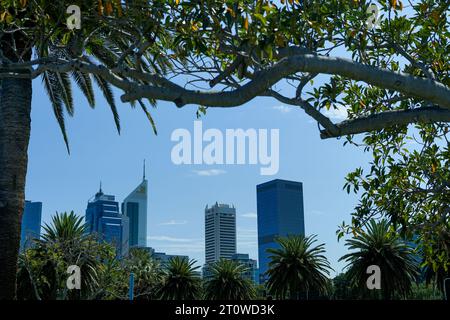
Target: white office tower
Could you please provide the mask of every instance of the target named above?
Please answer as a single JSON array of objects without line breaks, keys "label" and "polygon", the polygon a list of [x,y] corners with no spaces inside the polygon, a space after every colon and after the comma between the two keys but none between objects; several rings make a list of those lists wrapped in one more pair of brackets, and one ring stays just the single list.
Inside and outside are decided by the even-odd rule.
[{"label": "white office tower", "polygon": [[217,202],[210,208],[206,205],[205,212],[205,251],[206,255],[205,260],[206,264],[214,263],[222,258],[231,259],[234,254],[236,254],[236,209],[226,204],[218,204]]},{"label": "white office tower", "polygon": [[142,181],[125,199],[122,204],[122,213],[129,218],[129,247],[146,247],[147,243],[147,215],[148,193],[148,182],[145,176],[145,163],[144,166],[144,172]]}]

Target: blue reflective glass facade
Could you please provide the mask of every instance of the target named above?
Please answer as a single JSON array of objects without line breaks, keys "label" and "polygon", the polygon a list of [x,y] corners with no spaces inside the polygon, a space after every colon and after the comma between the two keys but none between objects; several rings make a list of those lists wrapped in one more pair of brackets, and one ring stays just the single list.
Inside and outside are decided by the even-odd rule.
[{"label": "blue reflective glass facade", "polygon": [[128,202],[122,204],[122,212],[126,214],[129,219],[129,226],[130,224],[129,233],[129,237],[130,247],[134,247],[140,245],[138,244],[138,240],[139,214],[139,204],[135,202]]},{"label": "blue reflective glass facade", "polygon": [[115,197],[111,195],[105,195],[100,191],[95,196],[93,200],[88,202],[85,219],[88,233],[95,233],[103,240],[115,246],[117,250],[117,254],[120,256],[125,255],[128,251],[128,218],[120,214],[118,202],[115,201]]},{"label": "blue reflective glass facade", "polygon": [[42,202],[36,202],[26,201],[22,218],[21,229],[20,252],[32,246],[33,242],[33,239],[39,239],[40,237],[41,220],[42,212]]},{"label": "blue reflective glass facade", "polygon": [[264,282],[266,278],[265,274],[268,269],[269,257],[266,249],[278,247],[274,240],[278,237],[282,237],[290,235],[305,235],[304,220],[303,187],[301,182],[291,181],[276,179],[257,186],[257,210],[258,232],[258,245],[260,282]]}]

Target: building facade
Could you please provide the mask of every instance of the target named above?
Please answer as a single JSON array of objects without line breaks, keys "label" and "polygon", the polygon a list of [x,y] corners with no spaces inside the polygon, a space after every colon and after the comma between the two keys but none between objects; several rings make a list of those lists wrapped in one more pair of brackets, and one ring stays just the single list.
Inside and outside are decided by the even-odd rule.
[{"label": "building facade", "polygon": [[41,222],[42,216],[42,202],[25,201],[24,211],[23,213],[21,225],[21,231],[20,250],[21,252],[31,247],[34,239],[39,239],[40,237]]},{"label": "building facade", "polygon": [[213,263],[223,258],[226,259],[230,259],[236,252],[236,209],[226,204],[218,204],[217,202],[211,207],[206,206],[205,211],[205,263],[208,264]]},{"label": "building facade", "polygon": [[257,186],[257,210],[259,267],[260,280],[261,284],[267,280],[266,272],[268,270],[269,256],[266,249],[278,247],[275,241],[277,237],[284,237],[290,235],[305,235],[304,220],[303,187],[301,182],[291,181],[276,179]]},{"label": "building facade", "polygon": [[129,218],[129,244],[131,248],[136,246],[143,247],[147,246],[147,214],[148,192],[148,181],[146,180],[144,175],[143,181],[126,197],[122,204],[122,213]]},{"label": "building facade", "polygon": [[133,248],[140,250],[146,251],[152,259],[159,262],[162,267],[167,267],[171,259],[178,257],[182,259],[187,259],[185,260],[189,261],[189,256],[183,255],[170,255],[163,252],[159,252],[155,251],[155,249],[151,247],[140,247],[138,246]]},{"label": "building facade", "polygon": [[152,258],[159,262],[163,268],[167,267],[171,259],[178,257],[185,260],[189,261],[189,256],[183,255],[173,255],[167,254],[163,252],[158,252],[154,251],[152,255]]},{"label": "building facade", "polygon": [[95,195],[93,199],[88,202],[85,219],[88,233],[95,234],[102,240],[107,242],[115,246],[118,256],[123,256],[128,254],[129,244],[129,218],[119,213],[119,205],[114,196],[104,194],[100,188],[99,192]]},{"label": "building facade", "polygon": [[250,259],[248,254],[235,253],[230,259],[234,261],[245,266],[247,270],[242,274],[243,278],[253,281],[255,283],[259,283],[258,275],[257,262],[256,260],[252,259]]}]

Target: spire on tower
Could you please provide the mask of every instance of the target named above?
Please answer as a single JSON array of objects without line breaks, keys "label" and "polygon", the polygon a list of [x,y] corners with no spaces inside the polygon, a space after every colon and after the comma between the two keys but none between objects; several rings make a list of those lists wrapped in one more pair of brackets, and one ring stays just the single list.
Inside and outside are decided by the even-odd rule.
[{"label": "spire on tower", "polygon": [[146,161],[144,158],[143,167],[143,182],[146,178]]},{"label": "spire on tower", "polygon": [[100,181],[99,191],[96,193],[95,197],[99,197],[103,195],[102,186],[102,182]]}]

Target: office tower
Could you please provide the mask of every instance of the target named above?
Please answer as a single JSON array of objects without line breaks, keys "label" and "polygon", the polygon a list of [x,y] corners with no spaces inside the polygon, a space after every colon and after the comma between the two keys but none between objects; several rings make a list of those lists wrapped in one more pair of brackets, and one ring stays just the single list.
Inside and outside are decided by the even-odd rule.
[{"label": "office tower", "polygon": [[268,269],[269,255],[266,250],[270,248],[276,248],[275,238],[280,237],[284,237],[290,235],[305,235],[304,222],[303,191],[302,183],[298,182],[276,179],[257,186],[257,212],[259,264],[260,282],[264,282],[268,279],[265,274]]},{"label": "office tower", "polygon": [[151,258],[160,263],[160,265],[164,268],[166,268],[172,258],[179,257],[182,259],[187,259],[185,260],[189,261],[189,256],[183,255],[170,255],[163,252],[159,252],[155,251],[155,249],[151,247],[137,247],[137,246],[132,249],[134,250],[141,250],[148,253]]},{"label": "office tower", "polygon": [[104,194],[100,186],[99,192],[95,195],[93,199],[89,201],[86,211],[86,221],[88,233],[94,233],[98,235],[100,239],[109,243],[116,247],[116,251],[119,256],[127,255],[129,246],[129,241],[128,237],[129,233],[129,218],[119,213],[119,205],[114,196]]},{"label": "office tower", "polygon": [[40,233],[42,213],[42,202],[37,202],[25,201],[24,211],[22,218],[21,229],[20,252],[31,247],[33,243],[33,239],[40,239]]},{"label": "office tower", "polygon": [[235,253],[231,258],[231,260],[235,261],[240,264],[244,265],[246,267],[246,271],[242,275],[244,279],[248,279],[256,283],[260,282],[259,281],[257,277],[257,261],[253,259],[250,259],[248,254]]},{"label": "office tower", "polygon": [[129,218],[129,235],[130,247],[136,247],[134,246],[145,247],[147,244],[147,211],[148,189],[148,182],[145,176],[145,162],[144,164],[144,169],[143,180],[135,189],[135,190],[126,197],[122,204],[122,213]]},{"label": "office tower", "polygon": [[236,252],[236,209],[225,204],[218,204],[217,201],[210,209],[206,205],[205,212],[205,252],[206,256],[205,263],[207,264],[215,262],[223,258],[230,259]]},{"label": "office tower", "polygon": [[152,258],[160,263],[163,268],[166,268],[168,265],[171,259],[178,257],[185,260],[189,261],[189,257],[185,255],[170,255],[163,252],[158,252],[154,251],[152,255]]}]

